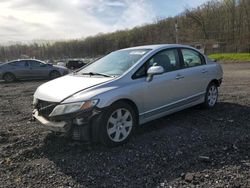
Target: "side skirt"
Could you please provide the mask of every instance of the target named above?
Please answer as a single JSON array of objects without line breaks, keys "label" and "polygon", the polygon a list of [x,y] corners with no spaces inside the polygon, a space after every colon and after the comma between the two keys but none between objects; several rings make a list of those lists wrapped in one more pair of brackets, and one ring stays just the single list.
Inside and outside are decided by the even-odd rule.
[{"label": "side skirt", "polygon": [[139,124],[143,124],[148,122],[173,113],[176,112],[180,111],[193,106],[200,104],[204,102],[205,93],[204,93],[182,100],[169,104],[153,110],[147,111],[149,112],[141,113],[139,116]]}]

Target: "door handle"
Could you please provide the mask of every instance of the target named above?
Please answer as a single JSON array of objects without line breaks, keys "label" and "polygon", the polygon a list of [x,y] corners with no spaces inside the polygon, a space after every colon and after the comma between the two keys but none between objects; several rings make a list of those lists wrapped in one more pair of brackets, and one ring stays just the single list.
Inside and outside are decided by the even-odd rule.
[{"label": "door handle", "polygon": [[202,73],[207,73],[208,72],[205,68],[204,70],[203,68]]},{"label": "door handle", "polygon": [[179,74],[177,74],[176,79],[179,80],[184,78],[185,77]]}]

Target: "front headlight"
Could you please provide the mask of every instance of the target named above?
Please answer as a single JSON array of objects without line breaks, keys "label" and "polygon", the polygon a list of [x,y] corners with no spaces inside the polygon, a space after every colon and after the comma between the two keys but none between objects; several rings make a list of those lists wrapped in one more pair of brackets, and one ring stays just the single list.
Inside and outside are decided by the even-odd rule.
[{"label": "front headlight", "polygon": [[92,108],[97,105],[98,101],[99,100],[90,100],[88,101],[80,102],[64,104],[57,105],[54,109],[50,114],[49,116],[51,117],[52,116],[56,116],[65,114],[69,114],[75,112],[84,110],[88,110],[88,109]]}]

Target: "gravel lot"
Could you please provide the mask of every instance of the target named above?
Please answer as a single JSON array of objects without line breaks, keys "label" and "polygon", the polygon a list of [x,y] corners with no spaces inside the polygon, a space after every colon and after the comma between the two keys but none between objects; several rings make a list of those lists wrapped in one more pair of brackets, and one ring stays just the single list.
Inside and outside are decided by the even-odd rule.
[{"label": "gravel lot", "polygon": [[123,146],[110,149],[69,140],[54,135],[35,122],[30,122],[32,107],[32,96],[35,90],[43,81],[27,81],[10,84],[0,83],[0,187],[133,187],[242,187],[250,187],[250,63],[240,63],[236,64],[223,64],[225,76],[220,91],[220,97],[218,105],[213,110],[206,110],[196,107],[159,119],[138,128],[129,143]]}]

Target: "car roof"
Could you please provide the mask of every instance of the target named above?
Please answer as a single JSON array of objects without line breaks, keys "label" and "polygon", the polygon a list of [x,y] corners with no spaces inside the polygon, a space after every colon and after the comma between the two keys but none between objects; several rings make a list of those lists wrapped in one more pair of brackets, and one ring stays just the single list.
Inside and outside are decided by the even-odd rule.
[{"label": "car roof", "polygon": [[138,49],[136,50],[141,49],[148,49],[155,50],[163,48],[175,48],[179,47],[190,48],[195,49],[192,47],[187,45],[175,44],[156,44],[152,45],[147,45],[132,47],[127,48],[123,49],[120,50],[131,50],[136,49],[134,50]]},{"label": "car roof", "polygon": [[15,59],[17,60],[13,60],[6,63],[16,62],[27,61],[36,61],[44,63],[43,61],[36,59]]},{"label": "car roof", "polygon": [[28,61],[32,60],[36,61],[40,61],[42,60],[34,59],[17,59],[15,60],[11,60],[14,61],[24,61],[28,60]]}]

